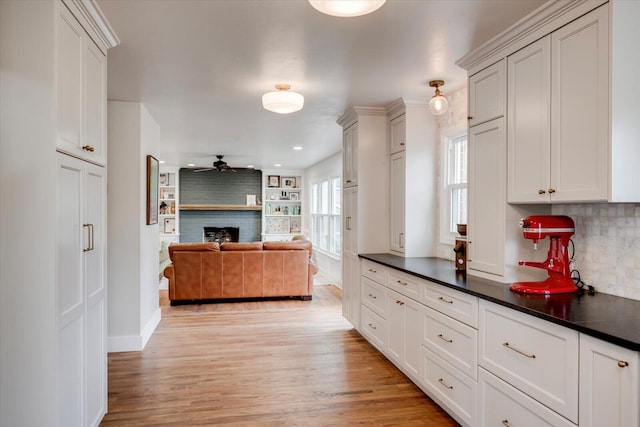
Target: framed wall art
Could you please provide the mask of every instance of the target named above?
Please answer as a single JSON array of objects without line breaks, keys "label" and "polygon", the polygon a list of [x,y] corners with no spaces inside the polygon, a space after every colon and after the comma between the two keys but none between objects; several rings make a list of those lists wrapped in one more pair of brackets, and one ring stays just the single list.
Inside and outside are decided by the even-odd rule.
[{"label": "framed wall art", "polygon": [[158,210],[159,188],[159,163],[157,159],[151,155],[147,155],[147,210],[146,221],[147,225],[158,224]]},{"label": "framed wall art", "polygon": [[274,175],[268,175],[268,187],[273,187],[277,188],[280,187],[280,176]]},{"label": "framed wall art", "polygon": [[281,184],[283,188],[296,188],[296,178],[294,177],[282,177],[281,180],[282,181]]}]

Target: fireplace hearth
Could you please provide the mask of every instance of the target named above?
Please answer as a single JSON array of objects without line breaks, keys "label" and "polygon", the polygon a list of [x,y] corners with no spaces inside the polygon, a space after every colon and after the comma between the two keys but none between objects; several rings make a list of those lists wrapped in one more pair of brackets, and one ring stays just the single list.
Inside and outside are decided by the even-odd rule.
[{"label": "fireplace hearth", "polygon": [[216,242],[220,243],[227,242],[239,242],[239,227],[204,227],[203,236],[203,242]]}]

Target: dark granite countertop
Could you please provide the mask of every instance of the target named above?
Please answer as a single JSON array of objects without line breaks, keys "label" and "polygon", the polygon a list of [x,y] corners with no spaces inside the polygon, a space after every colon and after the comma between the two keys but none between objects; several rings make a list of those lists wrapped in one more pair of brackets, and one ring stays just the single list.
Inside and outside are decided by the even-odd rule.
[{"label": "dark granite countertop", "polygon": [[463,271],[457,271],[452,261],[436,258],[407,258],[385,253],[377,254],[359,254],[360,257],[442,285],[540,318],[575,330],[632,350],[640,351],[640,301],[599,293],[592,295],[586,293],[546,295],[533,295],[511,292],[508,285],[468,275]]}]

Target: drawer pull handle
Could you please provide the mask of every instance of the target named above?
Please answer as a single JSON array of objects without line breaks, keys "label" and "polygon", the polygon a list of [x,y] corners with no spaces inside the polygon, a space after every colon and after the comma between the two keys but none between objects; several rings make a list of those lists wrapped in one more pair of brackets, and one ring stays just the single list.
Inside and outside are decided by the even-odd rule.
[{"label": "drawer pull handle", "polygon": [[617,363],[620,368],[623,368],[629,366],[629,363],[625,361],[618,361]]},{"label": "drawer pull handle", "polygon": [[502,420],[502,424],[507,427],[511,427],[511,424],[507,421],[509,420],[504,419],[506,420]]},{"label": "drawer pull handle", "polygon": [[446,303],[451,304],[453,304],[453,301],[451,300],[447,300],[445,299],[441,296],[442,297],[438,297],[438,301],[439,300]]},{"label": "drawer pull handle", "polygon": [[376,299],[378,298],[374,295],[370,293],[369,292],[368,296],[374,299]]},{"label": "drawer pull handle", "polygon": [[377,329],[373,324],[369,323],[368,326],[373,329],[375,330]]},{"label": "drawer pull handle", "polygon": [[89,145],[86,145],[82,146],[82,149],[86,151],[93,152],[95,151],[95,148]]},{"label": "drawer pull handle", "polygon": [[368,271],[373,273],[377,273],[377,271],[373,269],[368,269]]},{"label": "drawer pull handle", "polygon": [[442,335],[444,334],[439,334],[438,337],[439,338],[449,343],[452,343],[453,341],[454,340],[446,338]]},{"label": "drawer pull handle", "polygon": [[510,346],[508,342],[504,342],[503,345],[505,347],[522,355],[526,357],[531,359],[535,359],[536,358],[535,354],[529,354],[522,351],[511,346]]},{"label": "drawer pull handle", "polygon": [[450,385],[446,384],[442,378],[441,378],[437,380],[439,381],[438,382],[442,384],[442,385],[448,389],[453,389],[454,387]]},{"label": "drawer pull handle", "polygon": [[405,282],[400,281],[402,280],[397,280],[397,284],[398,283],[404,286],[407,286],[407,283]]},{"label": "drawer pull handle", "polygon": [[398,301],[397,299],[396,304],[403,305],[404,305],[404,302],[403,302],[399,300]]}]

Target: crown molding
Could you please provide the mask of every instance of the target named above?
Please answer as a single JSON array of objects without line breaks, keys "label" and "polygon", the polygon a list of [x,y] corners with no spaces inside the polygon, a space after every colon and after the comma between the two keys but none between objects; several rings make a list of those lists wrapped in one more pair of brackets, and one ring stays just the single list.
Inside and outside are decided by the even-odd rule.
[{"label": "crown molding", "polygon": [[346,128],[350,126],[357,121],[359,116],[382,116],[386,117],[387,113],[386,108],[376,107],[352,107],[345,112],[344,115],[337,120],[337,123],[344,128]]},{"label": "crown molding", "polygon": [[559,27],[607,2],[607,0],[550,0],[529,14],[507,29],[472,51],[458,60],[455,64],[471,73],[491,64],[523,47]]},{"label": "crown molding", "polygon": [[75,15],[77,19],[81,20],[84,28],[92,37],[98,46],[106,53],[107,50],[120,44],[120,41],[104,15],[95,0],[62,0]]}]

